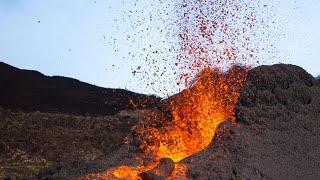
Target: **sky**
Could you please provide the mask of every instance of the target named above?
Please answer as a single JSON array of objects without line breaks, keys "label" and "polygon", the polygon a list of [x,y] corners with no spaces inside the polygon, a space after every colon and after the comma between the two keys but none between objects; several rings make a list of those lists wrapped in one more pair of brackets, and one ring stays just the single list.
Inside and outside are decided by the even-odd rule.
[{"label": "sky", "polygon": [[[136,35],[134,26],[141,18],[162,8],[158,1],[140,0],[139,5],[134,7],[134,1],[106,0],[27,0],[0,0],[0,61],[10,64],[19,68],[36,70],[48,75],[58,75],[75,78],[85,82],[108,88],[123,88],[142,93],[163,95],[153,89],[146,88],[143,82],[133,76],[132,71],[141,63],[139,59],[145,58],[145,54],[137,54],[136,47],[140,48],[145,45],[154,44],[159,47],[171,46],[166,41],[165,34],[154,34],[147,32],[135,38],[129,36]],[[276,47],[275,56],[271,58],[266,56],[263,62],[269,64],[281,62],[298,65],[304,68],[314,76],[320,74],[320,61],[318,54],[320,47],[320,0],[314,0],[295,1],[289,0],[269,0],[276,7],[273,18],[276,23],[272,33],[278,34],[270,41],[274,41]],[[168,16],[174,16],[168,8],[167,23],[158,22],[141,21],[147,23],[137,27],[159,27],[163,29],[170,25]],[[160,83],[159,88],[170,87],[169,83]],[[132,17],[129,12],[133,11],[141,14]],[[172,54],[166,54],[164,59],[173,58]]]}]

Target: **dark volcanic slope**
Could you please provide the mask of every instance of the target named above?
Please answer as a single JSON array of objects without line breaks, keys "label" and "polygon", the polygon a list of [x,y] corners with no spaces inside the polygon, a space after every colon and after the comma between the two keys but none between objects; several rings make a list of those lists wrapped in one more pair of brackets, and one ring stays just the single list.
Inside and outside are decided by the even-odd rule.
[{"label": "dark volcanic slope", "polygon": [[70,78],[53,76],[52,78],[35,71],[21,70],[0,62],[0,106],[14,110],[33,111],[67,113],[76,114],[105,115],[109,115],[130,107],[129,101],[131,100],[139,106],[145,105],[150,107],[158,101],[157,97],[143,95],[124,90],[116,89],[110,89],[102,88],[78,81]]},{"label": "dark volcanic slope", "polygon": [[[218,128],[218,132],[211,145],[206,149],[180,162],[188,166],[188,178],[195,179],[320,179],[320,82],[298,66],[283,65],[261,66],[250,71],[248,79],[243,87],[236,112],[237,122],[236,126],[226,121]],[[0,138],[0,157],[0,177],[31,177],[55,179],[71,179],[75,177],[82,177],[88,174],[102,172],[111,167],[122,165],[133,165],[136,161],[136,155],[141,153],[135,143],[123,145],[121,139],[130,133],[132,127],[146,112],[130,112],[107,117],[91,117],[44,113],[25,113],[8,111],[0,108]],[[44,76],[36,72],[24,71],[2,64],[0,68],[0,77],[1,87],[0,103],[12,108],[18,108],[30,110],[71,112],[76,113],[112,113],[119,109],[127,107],[127,102],[132,96],[138,99],[148,97],[121,90],[103,89],[70,79]],[[25,106],[15,107],[21,104]],[[4,169],[1,164],[5,164]]]},{"label": "dark volcanic slope", "polygon": [[253,69],[250,73],[247,81],[243,89],[237,110],[238,122],[236,126],[226,122],[219,129],[220,132],[208,149],[183,161],[189,166],[189,174],[191,179],[306,179],[320,179],[320,83],[305,71],[297,66],[287,65],[274,65],[272,66],[263,66]]},{"label": "dark volcanic slope", "polygon": [[[205,150],[186,159],[180,162],[188,166],[188,178],[191,179],[264,179],[286,179],[290,180],[297,179],[320,179],[320,83],[313,77],[301,68],[296,66],[288,65],[275,65],[271,66],[263,66],[253,69],[250,73],[242,91],[238,106],[236,112],[238,122],[234,125],[229,122],[225,122],[218,128],[218,132],[211,145]],[[137,148],[132,144],[127,147],[126,145],[111,154],[106,155],[104,168],[96,168],[96,172],[102,172],[106,169],[120,165],[133,165],[136,161],[132,160],[140,153]],[[64,174],[60,172],[56,175]]]}]

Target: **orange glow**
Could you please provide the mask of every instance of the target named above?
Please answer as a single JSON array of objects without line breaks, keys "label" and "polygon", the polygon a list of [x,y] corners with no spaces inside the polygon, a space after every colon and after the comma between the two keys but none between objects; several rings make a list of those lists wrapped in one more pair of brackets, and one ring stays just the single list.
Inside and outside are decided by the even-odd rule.
[{"label": "orange glow", "polygon": [[[140,173],[150,170],[156,166],[158,164],[153,164],[150,166],[144,167],[142,166],[138,168],[131,167],[125,166],[121,166],[114,169],[108,170],[109,174],[99,178],[100,179],[106,179],[106,180],[110,179],[115,178],[123,180],[141,180],[141,178],[139,176]],[[174,180],[178,179],[181,180],[186,179],[187,167],[186,165],[182,164],[176,164],[171,176],[166,179],[170,180]],[[158,175],[162,175],[158,172],[154,172]]]},{"label": "orange glow", "polygon": [[[191,83],[189,88],[174,96],[164,101],[164,108],[168,111],[156,110],[152,112],[138,123],[134,130],[142,143],[140,147],[146,154],[153,155],[158,161],[162,158],[171,158],[174,162],[178,162],[185,158],[206,148],[211,142],[220,123],[228,119],[234,120],[233,111],[239,97],[239,92],[245,80],[248,69],[237,66],[233,66],[228,72],[223,72],[216,68],[206,68],[196,76],[195,80]],[[109,169],[103,179],[112,179],[111,177],[118,179],[131,180],[140,180],[139,174],[152,169],[158,165],[158,162],[147,166],[130,167],[126,166],[121,166],[113,169]],[[186,179],[186,175],[188,168],[183,164],[176,164],[173,173],[167,179],[171,180],[178,179]]]},{"label": "orange glow", "polygon": [[141,180],[141,177],[138,175],[141,173],[150,170],[154,168],[159,164],[157,163],[151,163],[150,165],[144,166],[131,167],[129,166],[121,166],[114,168],[108,169],[107,171],[103,173],[94,174],[86,175],[88,176],[81,178],[84,180],[96,179],[103,180],[119,179],[124,180]]},{"label": "orange glow", "polygon": [[186,165],[182,164],[177,164],[176,163],[175,168],[171,176],[166,179],[169,180],[187,180],[186,176],[187,174],[188,169]]},{"label": "orange glow", "polygon": [[[179,34],[179,48],[174,70],[174,74],[177,78],[176,85],[185,89],[185,90],[163,101],[162,107],[153,111],[139,122],[133,129],[138,140],[140,140],[140,147],[145,156],[152,157],[158,161],[163,158],[170,158],[177,163],[173,172],[167,179],[171,180],[176,179],[185,179],[188,170],[187,166],[179,163],[182,160],[206,148],[211,143],[217,128],[222,122],[228,119],[234,120],[234,109],[240,95],[240,90],[245,80],[249,68],[244,68],[234,64],[242,64],[246,65],[251,64],[250,60],[254,59],[254,49],[250,49],[250,41],[251,31],[254,24],[254,17],[247,5],[234,0],[213,1],[199,0],[193,0],[189,1],[178,1],[177,6]],[[141,162],[139,167],[134,167],[121,166],[117,168],[109,169],[104,179],[113,179],[111,177],[118,179],[140,179],[138,174],[153,169],[157,165],[143,166]],[[135,103],[130,102],[134,108]]]},{"label": "orange glow", "polygon": [[[141,147],[146,153],[154,155],[157,159],[166,158],[171,158],[173,161],[178,162],[187,157],[206,148],[211,142],[215,133],[216,129],[221,122],[233,118],[233,111],[239,96],[239,91],[244,81],[247,70],[239,67],[233,67],[228,72],[223,73],[217,69],[209,68],[204,69],[196,78],[190,88],[171,98],[166,100],[165,104],[170,110],[172,116],[171,119],[162,119],[166,116],[153,113],[141,122],[135,129],[143,142]],[[163,123],[159,128],[158,122]]]},{"label": "orange glow", "polygon": [[[134,130],[141,141],[140,147],[145,153],[145,155],[152,155],[158,161],[163,158],[170,158],[176,163],[193,154],[205,149],[211,143],[213,138],[220,123],[228,119],[234,120],[234,108],[240,95],[239,92],[245,80],[248,69],[238,66],[233,66],[226,73],[216,68],[206,68],[196,76],[195,80],[191,83],[189,88],[174,96],[163,101],[163,110],[155,110],[148,115],[135,126]],[[94,175],[94,179],[108,179],[140,180],[139,174],[153,169],[160,163],[158,162],[144,165],[141,161],[137,167],[121,166],[107,170],[104,174]],[[170,177],[166,178],[170,180],[177,179],[186,179],[187,166],[178,163]]]},{"label": "orange glow", "polygon": [[121,166],[115,169],[116,170],[111,171],[113,176],[114,176],[119,179],[135,180],[139,180],[140,178],[138,177],[139,171],[135,168],[133,168],[125,166]]},{"label": "orange glow", "polygon": [[87,176],[80,178],[83,180],[89,180],[93,179],[106,180],[116,179],[127,180],[138,180],[142,179],[138,176],[139,172],[137,169],[137,168],[125,166],[121,166],[119,167],[110,169],[106,172],[102,173],[94,174],[85,175]]}]

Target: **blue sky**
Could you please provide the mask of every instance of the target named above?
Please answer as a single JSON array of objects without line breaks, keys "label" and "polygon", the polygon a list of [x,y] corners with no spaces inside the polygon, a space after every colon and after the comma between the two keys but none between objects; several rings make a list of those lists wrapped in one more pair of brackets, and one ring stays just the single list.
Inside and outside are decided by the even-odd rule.
[{"label": "blue sky", "polygon": [[[129,11],[137,7],[132,7],[132,3],[124,3],[118,0],[30,0],[26,1],[20,0],[0,0],[0,60],[20,68],[31,69],[40,71],[47,75],[63,75],[101,86],[115,88],[127,88],[136,92],[149,93],[155,93],[155,91],[146,88],[142,82],[132,76],[132,69],[140,63],[129,59],[128,52],[134,52],[135,47],[151,43],[143,41],[138,42],[139,38],[131,42],[126,41],[126,31],[132,23],[125,19]],[[281,34],[274,39],[277,49],[275,58],[263,60],[267,63],[275,63],[279,62],[295,64],[303,67],[313,75],[320,74],[320,60],[318,56],[320,49],[320,0],[306,0],[298,2],[287,0],[280,1],[272,0],[276,6],[275,20],[277,26],[274,33]],[[164,37],[157,36],[148,40],[160,46],[167,46],[156,41]],[[148,7],[152,0],[140,0],[140,3]],[[165,86],[171,86],[168,84],[161,84]],[[157,22],[159,26],[164,24]]]}]

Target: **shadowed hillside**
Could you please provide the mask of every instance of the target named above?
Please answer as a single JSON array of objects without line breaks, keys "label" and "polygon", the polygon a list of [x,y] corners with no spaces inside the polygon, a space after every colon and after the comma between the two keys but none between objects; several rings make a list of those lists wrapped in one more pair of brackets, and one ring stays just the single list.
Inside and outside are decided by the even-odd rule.
[{"label": "shadowed hillside", "polygon": [[116,89],[108,89],[95,86],[70,78],[56,76],[50,77],[35,71],[22,70],[0,62],[0,105],[4,108],[15,110],[68,113],[82,115],[111,115],[125,109],[131,109],[134,107],[148,107],[153,106],[160,100],[154,96],[150,96],[134,93],[126,90]]}]

